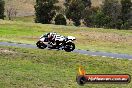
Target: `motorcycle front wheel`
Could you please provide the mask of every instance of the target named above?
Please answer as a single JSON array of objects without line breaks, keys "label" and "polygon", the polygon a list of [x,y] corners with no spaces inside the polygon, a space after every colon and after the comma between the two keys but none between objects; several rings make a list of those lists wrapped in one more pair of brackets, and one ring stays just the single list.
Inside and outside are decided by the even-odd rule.
[{"label": "motorcycle front wheel", "polygon": [[40,41],[39,40],[36,44],[39,49],[44,49],[48,46],[47,45]]},{"label": "motorcycle front wheel", "polygon": [[66,52],[70,52],[74,50],[75,48],[75,44],[71,42],[69,42],[64,45],[64,49]]}]

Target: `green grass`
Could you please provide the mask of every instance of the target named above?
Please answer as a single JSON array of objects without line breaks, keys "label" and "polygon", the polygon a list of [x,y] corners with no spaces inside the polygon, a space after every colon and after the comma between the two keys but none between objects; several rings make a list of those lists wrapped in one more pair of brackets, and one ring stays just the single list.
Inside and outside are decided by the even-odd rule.
[{"label": "green grass", "polygon": [[[28,22],[32,22],[33,23],[34,22],[34,18],[36,17],[33,16],[26,16],[22,17],[16,17],[12,18],[13,21],[17,21]],[[8,20],[7,16],[5,19],[6,20]]]},{"label": "green grass", "polygon": [[16,48],[14,47],[4,47],[0,46],[0,87],[3,88],[30,88],[131,88],[132,84],[132,83],[126,84],[87,84],[82,87],[77,84],[76,81],[76,76],[78,71],[78,67],[81,65],[84,66],[88,74],[128,74],[132,75],[132,65],[132,61],[125,59],[127,60],[112,59],[108,58],[96,57],[81,55],[74,53],[69,53],[62,51],[43,50],[35,49]]},{"label": "green grass", "polygon": [[23,17],[17,17],[13,18],[14,21],[18,21],[27,22],[34,22],[34,18],[36,17],[33,16],[27,16]]},{"label": "green grass", "polygon": [[68,36],[68,35],[73,36],[74,36],[78,39],[75,42],[75,43],[77,47],[75,48],[88,50],[95,51],[101,51],[106,52],[121,53],[132,54],[132,30],[119,30],[111,29],[93,28],[82,27],[66,26],[60,26],[49,24],[37,24],[28,22],[14,21],[2,21],[1,19],[0,24],[0,41],[17,42],[22,43],[35,44],[39,37],[43,34],[49,32],[56,32],[63,35]]}]

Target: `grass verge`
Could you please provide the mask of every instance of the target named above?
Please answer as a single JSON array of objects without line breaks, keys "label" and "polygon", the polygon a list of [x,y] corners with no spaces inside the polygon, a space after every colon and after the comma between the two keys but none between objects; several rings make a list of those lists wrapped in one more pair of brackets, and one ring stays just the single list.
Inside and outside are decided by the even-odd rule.
[{"label": "grass verge", "polygon": [[[132,75],[132,67],[132,61],[126,60],[112,59],[108,58],[96,57],[81,55],[74,53],[69,53],[61,51],[32,49],[21,48],[9,47],[4,47],[0,46],[0,87],[3,88],[19,88],[17,87],[24,88],[26,87],[31,88],[82,88],[82,87],[77,84],[76,81],[77,70],[80,65],[84,66],[88,74],[104,74],[102,73],[109,74],[128,74]],[[86,84],[83,88],[131,88],[132,84],[132,83],[128,83],[130,84]]]},{"label": "grass verge", "polygon": [[94,51],[100,51],[117,53],[121,53],[132,54],[132,30],[118,30],[110,29],[92,28],[81,27],[67,26],[61,26],[49,24],[44,24],[46,25],[31,23],[27,22],[13,21],[4,21],[0,20],[0,41],[16,42],[23,43],[35,44],[39,37],[43,34],[49,32],[56,32],[66,36],[71,35],[69,36],[74,36],[77,38],[76,42],[75,42],[78,49],[82,49]]}]

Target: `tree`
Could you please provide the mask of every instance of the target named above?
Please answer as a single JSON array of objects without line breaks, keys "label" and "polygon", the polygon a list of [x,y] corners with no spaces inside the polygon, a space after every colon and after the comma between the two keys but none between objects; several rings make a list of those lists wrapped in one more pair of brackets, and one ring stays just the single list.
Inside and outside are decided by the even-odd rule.
[{"label": "tree", "polygon": [[35,0],[4,0],[5,2],[5,13],[6,17],[10,20],[14,20],[12,19],[15,18],[17,15],[17,17],[24,16],[33,16],[34,14],[34,10]]},{"label": "tree", "polygon": [[92,0],[82,0],[85,6],[85,7],[89,7],[90,8],[92,4],[91,1]]},{"label": "tree", "polygon": [[75,26],[79,26],[81,24],[80,21],[82,18],[83,11],[85,8],[84,4],[83,4],[82,0],[66,0],[65,7],[66,5],[66,17],[70,20],[71,19],[74,23]]},{"label": "tree", "polygon": [[131,23],[132,19],[131,21],[132,15],[132,4],[131,0],[121,0],[122,10],[121,8],[122,15],[122,19],[124,27],[123,28],[127,29],[131,26],[129,25],[132,25],[132,21]]},{"label": "tree", "polygon": [[116,24],[118,20],[121,15],[121,6],[119,2],[117,1],[119,0],[105,0],[103,3],[102,8],[102,12],[107,16],[110,18],[111,18],[111,23],[110,21],[111,24],[106,25],[111,28],[116,28]]},{"label": "tree", "polygon": [[13,17],[16,17],[17,13],[17,9],[16,2],[10,1],[8,1],[5,7],[6,13],[7,16],[9,20],[13,20]]},{"label": "tree", "polygon": [[50,24],[53,18],[56,14],[56,10],[58,9],[58,6],[54,5],[59,1],[57,0],[36,0],[35,11],[36,11],[35,14],[36,15],[35,22],[38,23],[46,24]]},{"label": "tree", "polygon": [[[89,7],[90,8],[92,4],[91,1],[92,0],[81,0],[81,1],[84,5],[85,7]],[[65,0],[66,3],[63,4],[67,5],[71,3],[77,1],[75,0]]]},{"label": "tree", "polygon": [[79,26],[81,23],[80,22],[82,18],[83,20],[84,14],[85,7],[86,9],[87,7],[90,8],[92,3],[91,4],[91,0],[65,0],[66,14],[66,16],[68,19],[73,21],[75,26]]},{"label": "tree", "polygon": [[94,24],[95,20],[95,16],[99,10],[99,7],[92,7],[90,8],[86,8],[84,11],[83,15],[84,23],[83,21],[84,25],[86,25],[88,27],[94,27],[95,25]]},{"label": "tree", "polygon": [[55,24],[58,25],[66,25],[67,24],[66,19],[64,16],[65,15],[59,14],[55,17]]},{"label": "tree", "polygon": [[[5,13],[7,17],[9,20],[13,20],[14,17],[19,16],[23,16],[25,12],[24,10],[21,9],[23,9],[25,8],[23,7],[26,7],[22,1],[23,0],[6,0],[5,9]],[[21,10],[23,11],[21,13]],[[19,2],[19,3],[18,4],[18,2]]]},{"label": "tree", "polygon": [[4,7],[5,3],[4,0],[0,0],[0,19],[4,19],[5,15],[4,17]]},{"label": "tree", "polygon": [[130,27],[131,29],[132,25],[132,7],[131,9],[130,16],[131,14],[130,19],[129,21],[131,26]]},{"label": "tree", "polygon": [[103,13],[100,11],[98,11],[95,15],[94,20],[94,24],[95,26],[100,28],[101,27],[105,27],[103,26],[107,25],[108,22],[106,21],[109,21],[107,16]]}]

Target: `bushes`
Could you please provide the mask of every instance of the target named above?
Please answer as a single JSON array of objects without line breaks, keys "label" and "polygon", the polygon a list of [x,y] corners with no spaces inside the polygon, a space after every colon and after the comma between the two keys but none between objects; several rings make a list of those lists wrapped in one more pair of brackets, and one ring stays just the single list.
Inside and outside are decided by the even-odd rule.
[{"label": "bushes", "polygon": [[67,24],[66,19],[62,14],[58,14],[55,18],[55,24],[58,25],[66,25]]},{"label": "bushes", "polygon": [[85,6],[82,0],[74,0],[69,2],[69,0],[66,0],[65,7],[66,5],[66,14],[65,12],[67,19],[71,19],[73,21],[75,26],[79,26],[81,24],[80,21],[82,18],[83,11],[85,8]]},{"label": "bushes", "polygon": [[98,10],[98,11],[91,12],[93,13],[90,15],[86,15],[84,18],[84,24],[88,27],[99,27],[97,28],[109,26],[109,24],[111,20],[111,18],[110,17],[105,15],[102,11]]},{"label": "bushes", "polygon": [[[81,21],[83,21],[84,25],[86,25],[88,27],[99,27],[117,29],[128,29],[130,28],[132,24],[132,19],[131,21],[132,15],[132,4],[131,0],[120,0],[122,2],[119,2],[119,0],[108,0],[104,0],[103,5],[99,7],[93,7],[92,8],[91,3],[92,5],[91,0],[65,0],[65,14],[58,14],[56,17],[55,16],[56,14],[57,12],[57,8],[56,4],[58,0],[36,0],[35,11],[36,9],[36,17],[35,22],[40,23],[52,23],[54,16],[55,17],[55,24],[58,25],[65,25],[67,24],[66,19],[66,18],[69,19],[71,21],[73,21],[73,25],[78,26],[82,25],[81,24]],[[64,15],[66,15],[66,17],[65,19]]]},{"label": "bushes", "polygon": [[81,25],[81,22],[80,21],[82,20],[84,12],[84,11],[88,6],[90,9],[92,2],[91,4],[91,0],[65,0],[66,2],[65,1],[66,11],[66,15],[67,19],[71,19],[72,20],[74,25],[77,26]]},{"label": "bushes", "polygon": [[5,3],[4,0],[0,0],[0,19],[4,19],[5,15],[4,17],[4,7]]},{"label": "bushes", "polygon": [[122,17],[123,25],[122,23],[123,27],[121,28],[126,29],[130,28],[132,24],[132,19],[131,21],[132,17],[132,1],[130,0],[121,0],[122,10],[121,8],[122,13]]},{"label": "bushes", "polygon": [[56,14],[56,10],[60,7],[57,7],[55,4],[59,1],[57,0],[36,0],[35,11],[36,11],[35,14],[36,15],[35,22],[38,23],[46,24],[50,24],[53,18]]},{"label": "bushes", "polygon": [[121,4],[116,0],[105,0],[104,3],[101,8],[96,11],[95,10],[90,8],[87,12],[89,13],[87,14],[85,14],[84,19],[84,24],[89,27],[102,27],[106,28],[119,29],[129,29],[131,27],[131,23],[132,23],[130,19],[132,18],[132,13],[130,9],[132,4],[129,3],[132,1],[128,0],[122,0],[121,3]]},{"label": "bushes", "polygon": [[83,14],[84,23],[83,21],[84,25],[86,25],[88,27],[94,27],[94,23],[95,19],[94,19],[96,14],[99,9],[98,7],[93,7],[89,8],[86,8]]}]

